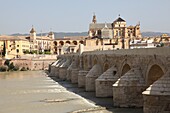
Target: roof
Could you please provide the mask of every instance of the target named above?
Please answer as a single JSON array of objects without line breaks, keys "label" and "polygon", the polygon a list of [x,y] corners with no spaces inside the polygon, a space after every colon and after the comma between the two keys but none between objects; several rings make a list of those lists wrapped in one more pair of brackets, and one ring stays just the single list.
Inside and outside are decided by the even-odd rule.
[{"label": "roof", "polygon": [[9,36],[3,35],[5,36],[0,36],[0,41],[7,40],[23,40],[27,41],[26,37],[24,36]]},{"label": "roof", "polygon": [[53,40],[49,37],[45,36],[40,37],[42,36],[37,36],[36,39],[39,40]]},{"label": "roof", "polygon": [[[103,29],[105,27],[105,23],[91,23],[89,26],[90,29]],[[112,27],[111,23],[107,23],[107,25],[106,23],[107,27],[111,29]]]},{"label": "roof", "polygon": [[120,17],[113,22],[127,22],[125,20]]}]

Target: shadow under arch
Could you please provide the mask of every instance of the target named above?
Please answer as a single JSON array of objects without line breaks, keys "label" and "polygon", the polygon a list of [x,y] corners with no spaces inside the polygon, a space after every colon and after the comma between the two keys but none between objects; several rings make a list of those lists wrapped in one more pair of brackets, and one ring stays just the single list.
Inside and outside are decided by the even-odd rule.
[{"label": "shadow under arch", "polygon": [[126,73],[131,69],[130,65],[126,63],[125,65],[124,63],[124,65],[121,72],[121,76],[122,76]]},{"label": "shadow under arch", "polygon": [[109,69],[109,64],[107,63],[105,63],[103,67],[103,72],[104,72]]},{"label": "shadow under arch", "polygon": [[92,63],[94,64],[92,64],[93,66],[98,63],[98,61],[96,60],[98,60],[97,56],[94,56],[93,59]]},{"label": "shadow under arch", "polygon": [[147,75],[146,73],[147,77],[146,75],[146,81],[145,79],[147,86],[148,86],[152,84],[160,78],[165,74],[165,72],[163,68],[160,68],[162,67],[157,64],[153,64],[148,70]]},{"label": "shadow under arch", "polygon": [[88,69],[88,60],[87,55],[83,57],[83,66],[85,70]]}]

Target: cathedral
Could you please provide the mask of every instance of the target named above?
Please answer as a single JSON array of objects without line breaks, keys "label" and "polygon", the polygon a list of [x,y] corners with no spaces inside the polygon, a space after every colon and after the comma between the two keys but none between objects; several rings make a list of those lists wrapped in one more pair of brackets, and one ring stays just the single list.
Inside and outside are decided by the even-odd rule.
[{"label": "cathedral", "polygon": [[135,37],[137,38],[141,38],[140,25],[140,23],[136,24],[138,25],[132,26],[128,26],[126,25],[126,21],[120,17],[120,14],[119,17],[114,21],[112,22],[114,23],[97,23],[97,19],[95,13],[93,16],[92,23],[90,23],[89,28],[89,33],[88,31],[89,37],[94,38],[98,38],[102,39],[106,38],[110,39],[117,38],[131,38]]}]

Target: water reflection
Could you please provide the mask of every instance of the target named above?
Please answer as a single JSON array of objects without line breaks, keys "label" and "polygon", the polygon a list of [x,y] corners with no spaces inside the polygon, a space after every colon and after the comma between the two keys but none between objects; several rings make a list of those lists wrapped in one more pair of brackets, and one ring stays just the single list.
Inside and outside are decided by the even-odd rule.
[{"label": "water reflection", "polygon": [[44,74],[40,71],[19,71],[15,72],[0,72],[0,79],[20,79],[21,80],[25,78],[32,78],[39,77],[36,75],[38,75],[42,74],[40,75]]}]

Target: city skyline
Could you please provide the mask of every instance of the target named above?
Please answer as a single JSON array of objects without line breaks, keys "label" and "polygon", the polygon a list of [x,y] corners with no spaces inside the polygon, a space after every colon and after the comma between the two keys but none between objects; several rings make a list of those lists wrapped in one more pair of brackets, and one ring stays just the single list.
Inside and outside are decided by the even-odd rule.
[{"label": "city skyline", "polygon": [[95,13],[97,17],[97,22],[102,23],[106,22],[109,23],[113,22],[118,16],[120,14],[122,18],[126,20],[128,25],[136,25],[140,20],[141,26],[141,32],[147,31],[162,32],[170,32],[170,28],[168,23],[170,19],[170,17],[167,13],[170,9],[169,5],[170,1],[168,0],[155,0],[145,1],[147,0],[139,1],[134,0],[128,1],[119,0],[121,1],[112,0],[102,1],[92,0],[94,1],[88,0],[85,1],[81,0],[75,0],[71,1],[61,0],[53,0],[45,1],[35,0],[37,1],[29,0],[12,0],[14,1],[6,0],[0,0],[2,4],[0,8],[1,19],[0,24],[0,34],[7,34],[5,35],[16,33],[28,33],[33,24],[37,32],[49,32],[51,28],[53,32],[87,32],[89,27],[89,23],[90,23],[92,19],[93,13]]}]

